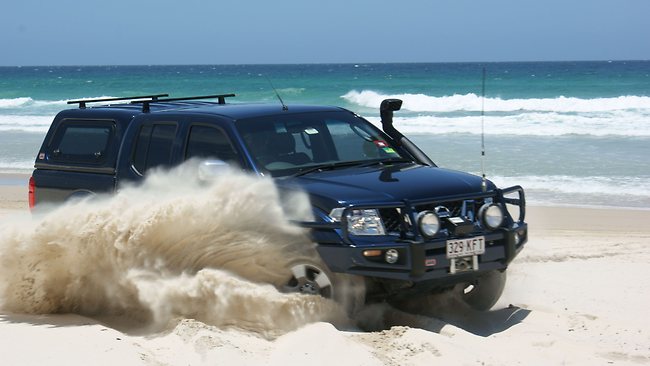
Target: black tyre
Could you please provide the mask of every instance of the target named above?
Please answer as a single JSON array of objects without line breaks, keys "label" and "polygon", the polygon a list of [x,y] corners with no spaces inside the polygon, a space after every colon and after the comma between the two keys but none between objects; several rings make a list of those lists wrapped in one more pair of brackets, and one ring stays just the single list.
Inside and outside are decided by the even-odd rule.
[{"label": "black tyre", "polygon": [[479,311],[486,311],[490,309],[494,306],[501,296],[505,287],[506,281],[506,271],[496,271],[491,271],[471,282],[459,288],[461,299],[472,308]]},{"label": "black tyre", "polygon": [[282,292],[295,292],[314,295],[319,295],[329,299],[333,300],[342,305],[349,315],[354,314],[362,308],[365,302],[365,282],[362,277],[331,272],[327,266],[320,262],[309,259],[302,259],[291,262],[289,266],[290,276],[282,288]]}]

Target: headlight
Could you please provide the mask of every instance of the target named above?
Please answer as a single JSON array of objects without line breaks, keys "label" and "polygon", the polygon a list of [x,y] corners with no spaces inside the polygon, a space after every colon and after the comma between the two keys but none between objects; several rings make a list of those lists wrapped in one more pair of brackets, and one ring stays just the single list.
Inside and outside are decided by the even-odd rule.
[{"label": "headlight", "polygon": [[426,238],[429,239],[436,235],[440,228],[440,222],[439,218],[437,214],[431,211],[423,211],[418,214],[417,218],[417,222],[420,233]]},{"label": "headlight", "polygon": [[493,230],[499,227],[503,223],[504,217],[503,211],[499,205],[493,204],[484,204],[479,210],[479,216],[483,225],[487,228]]},{"label": "headlight", "polygon": [[381,219],[377,210],[375,209],[356,209],[350,211],[347,216],[348,232],[354,235],[385,235],[385,230]]}]

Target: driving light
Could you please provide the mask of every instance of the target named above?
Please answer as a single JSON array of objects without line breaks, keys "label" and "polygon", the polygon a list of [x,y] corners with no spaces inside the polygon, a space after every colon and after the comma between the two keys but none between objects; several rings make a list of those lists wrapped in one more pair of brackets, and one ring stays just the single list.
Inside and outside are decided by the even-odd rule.
[{"label": "driving light", "polygon": [[385,261],[390,264],[393,264],[397,262],[399,258],[399,254],[397,250],[395,249],[390,249],[386,251],[385,256]]},{"label": "driving light", "polygon": [[418,214],[417,218],[417,222],[420,233],[426,238],[429,239],[436,235],[440,228],[440,220],[437,214],[432,211],[423,211]]},{"label": "driving light", "polygon": [[479,216],[483,225],[487,228],[493,230],[499,227],[503,223],[504,217],[503,211],[499,205],[495,204],[484,204],[479,210]]},{"label": "driving light", "polygon": [[347,216],[348,232],[354,235],[385,235],[385,230],[381,219],[377,210],[375,209],[355,209],[350,211]]}]

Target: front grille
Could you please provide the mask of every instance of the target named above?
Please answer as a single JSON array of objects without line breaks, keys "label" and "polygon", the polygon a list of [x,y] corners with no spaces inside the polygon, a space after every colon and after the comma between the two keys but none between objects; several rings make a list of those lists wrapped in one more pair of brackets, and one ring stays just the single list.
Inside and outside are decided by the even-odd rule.
[{"label": "front grille", "polygon": [[441,207],[446,207],[449,211],[449,217],[462,217],[474,222],[477,217],[479,208],[483,205],[484,201],[483,199],[479,200],[465,200],[449,202],[438,203],[416,206],[416,211],[419,212],[427,210],[436,211],[436,208]]},{"label": "front grille", "polygon": [[[485,199],[476,199],[472,200],[465,200],[419,205],[415,207],[415,212],[430,211],[438,211],[441,216],[444,216],[443,212],[447,212],[440,207],[446,208],[449,212],[449,217],[462,217],[473,222],[477,222],[478,212],[479,208],[485,203]],[[404,235],[403,229],[405,226],[408,230],[409,225],[402,225],[403,218],[401,213],[401,209],[397,208],[381,208],[379,212],[384,224],[387,234],[399,234]]]},{"label": "front grille", "polygon": [[378,209],[383,222],[385,229],[388,234],[395,233],[400,233],[401,229],[401,216],[397,208],[386,208],[382,209]]}]

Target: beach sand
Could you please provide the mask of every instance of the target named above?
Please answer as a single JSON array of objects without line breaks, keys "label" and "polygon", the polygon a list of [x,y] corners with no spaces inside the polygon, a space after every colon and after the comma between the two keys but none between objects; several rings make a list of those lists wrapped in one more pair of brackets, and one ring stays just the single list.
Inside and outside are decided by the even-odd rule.
[{"label": "beach sand", "polygon": [[[339,329],[327,322],[310,323],[273,340],[234,327],[219,328],[196,320],[185,319],[163,332],[132,332],[96,319],[72,314],[52,314],[32,315],[0,313],[0,363],[4,365],[305,365],[424,365],[438,364],[459,365],[628,365],[650,364],[650,316],[646,313],[650,302],[650,211],[640,210],[557,207],[529,207],[526,220],[530,226],[530,238],[526,247],[509,267],[507,287],[499,303],[489,312],[481,313],[460,309],[421,309],[418,314],[399,311],[386,305],[374,305],[363,311],[361,317],[375,316],[375,330]],[[0,221],[27,213],[27,186],[0,185]]]},{"label": "beach sand", "polygon": [[27,187],[29,175],[21,174],[12,174],[0,173],[0,216],[4,212],[11,210],[22,210],[27,209],[28,189]]}]

